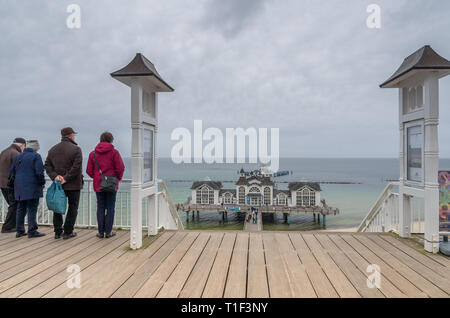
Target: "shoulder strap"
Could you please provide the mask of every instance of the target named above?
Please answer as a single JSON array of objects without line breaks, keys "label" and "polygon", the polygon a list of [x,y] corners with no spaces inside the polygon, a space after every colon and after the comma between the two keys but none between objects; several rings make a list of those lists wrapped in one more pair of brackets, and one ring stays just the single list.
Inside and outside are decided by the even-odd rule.
[{"label": "shoulder strap", "polygon": [[102,174],[102,172],[98,162],[95,155],[95,151],[93,151],[93,157],[96,164],[99,170],[100,174]]}]

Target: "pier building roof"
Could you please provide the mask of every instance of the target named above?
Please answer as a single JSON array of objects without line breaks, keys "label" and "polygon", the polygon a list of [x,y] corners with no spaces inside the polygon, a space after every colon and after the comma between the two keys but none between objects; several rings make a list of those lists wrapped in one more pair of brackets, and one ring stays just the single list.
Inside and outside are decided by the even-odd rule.
[{"label": "pier building roof", "polygon": [[137,53],[135,57],[128,65],[121,69],[117,71],[110,74],[113,78],[115,78],[120,81],[126,85],[131,86],[132,78],[139,77],[148,77],[152,84],[156,87],[157,91],[166,92],[173,92],[174,90],[171,86],[164,81],[161,76],[157,71],[153,63],[140,53]]},{"label": "pier building roof", "polygon": [[392,76],[382,84],[379,86],[382,88],[394,88],[399,87],[398,84],[408,78],[415,73],[421,71],[425,70],[430,71],[439,71],[443,73],[442,76],[448,75],[450,72],[450,61],[449,61],[438,54],[428,45],[426,45],[411,55],[406,58],[402,64]]},{"label": "pier building roof", "polygon": [[255,180],[262,184],[263,185],[273,186],[274,184],[270,177],[266,176],[262,176],[258,175],[259,176],[252,175],[247,178],[243,176],[242,175],[236,183],[236,185],[249,185],[251,181]]},{"label": "pier building roof", "polygon": [[204,185],[207,185],[215,190],[220,190],[222,187],[222,183],[217,181],[196,181],[198,182],[194,182],[191,188],[193,190],[198,188]]},{"label": "pier building roof", "polygon": [[321,191],[320,185],[319,183],[311,182],[292,182],[294,183],[289,183],[288,187],[290,191],[296,191],[306,186],[316,191]]}]

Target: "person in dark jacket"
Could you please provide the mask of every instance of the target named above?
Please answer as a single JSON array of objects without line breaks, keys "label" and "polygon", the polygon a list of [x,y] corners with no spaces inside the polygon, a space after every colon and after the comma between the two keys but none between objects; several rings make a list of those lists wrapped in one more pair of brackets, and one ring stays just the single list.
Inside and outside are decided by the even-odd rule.
[{"label": "person in dark jacket", "polygon": [[16,231],[16,221],[17,203],[14,194],[14,190],[7,187],[9,172],[12,164],[16,156],[24,150],[26,142],[24,138],[16,138],[10,146],[1,152],[0,157],[0,186],[4,199],[8,206],[8,210],[1,232],[4,233],[11,233]]},{"label": "person in dark jacket", "polygon": [[61,130],[62,141],[50,149],[45,164],[45,169],[49,177],[53,180],[60,180],[68,200],[68,209],[65,221],[63,226],[63,214],[54,213],[53,218],[54,230],[56,239],[63,237],[63,239],[68,239],[76,236],[74,229],[77,217],[81,190],[83,187],[82,162],[82,151],[75,141],[75,132],[72,128],[68,127]]},{"label": "person in dark jacket", "polygon": [[[45,180],[43,162],[41,156],[36,152],[40,149],[37,141],[27,142],[27,146],[22,153],[16,156],[10,170],[9,176],[15,175],[14,189],[15,199],[18,203],[16,222],[16,238],[27,235],[31,238],[44,236],[45,234],[38,232],[38,227],[36,219],[39,204],[39,200],[43,195],[43,189],[45,185]],[[24,222],[26,214],[28,217],[28,233],[25,232]]]},{"label": "person in dark jacket", "polygon": [[107,238],[114,236],[116,234],[112,230],[114,222],[115,207],[116,199],[116,192],[101,192],[100,188],[101,184],[101,175],[112,175],[117,177],[119,181],[121,181],[124,173],[124,164],[119,152],[114,147],[112,143],[114,139],[112,133],[106,132],[100,136],[100,142],[89,156],[86,172],[93,180],[94,191],[96,192],[97,200],[97,210],[98,232],[97,236],[100,238],[106,237]]}]

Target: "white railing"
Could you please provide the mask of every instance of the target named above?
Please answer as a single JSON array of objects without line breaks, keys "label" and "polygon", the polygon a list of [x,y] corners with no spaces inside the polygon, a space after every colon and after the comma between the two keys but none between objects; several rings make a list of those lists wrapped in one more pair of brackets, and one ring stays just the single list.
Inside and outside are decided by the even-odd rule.
[{"label": "white railing", "polygon": [[[76,227],[81,227],[92,228],[97,226],[96,207],[96,195],[93,189],[93,179],[85,179],[84,189],[81,192]],[[167,229],[183,229],[183,226],[179,218],[174,205],[167,188],[163,181],[157,180],[163,191],[158,193],[159,203],[158,227],[164,227]],[[129,229],[131,225],[130,198],[130,189],[127,188],[131,185],[131,180],[122,180],[117,194],[116,201],[114,224],[115,228]],[[40,204],[38,208],[37,220],[39,225],[53,225],[53,212],[48,210],[45,200],[46,192],[47,187],[44,191],[44,197],[40,200]],[[3,223],[6,217],[8,207],[3,197],[0,194],[0,223]],[[143,221],[142,223],[144,228],[148,228],[147,217],[147,213],[143,213]],[[147,200],[143,200],[143,210],[146,211]]]},{"label": "white railing", "polygon": [[[394,187],[398,186],[398,183],[389,183],[382,193],[360,225],[357,231],[360,232],[375,232],[379,233],[386,232],[393,232],[398,233],[399,227],[399,194],[394,192],[393,191]],[[412,234],[420,233],[424,233],[424,214],[423,199],[413,197],[411,201],[411,225],[410,229]]]},{"label": "white railing", "polygon": [[159,203],[159,213],[160,217],[159,222],[159,227],[164,226],[168,229],[184,230],[184,227],[180,218],[179,217],[176,207],[171,197],[168,189],[166,185],[162,180],[158,180],[158,183],[162,190],[162,191],[158,193]]},{"label": "white railing", "polygon": [[[93,187],[93,183],[92,179],[85,179],[84,187],[81,193],[77,221],[75,226],[80,227],[85,227],[89,228],[97,226],[97,199]],[[131,185],[131,180],[122,180],[116,199],[116,208],[114,220],[114,228],[120,228],[127,229],[131,227],[130,198],[130,189],[127,188]],[[38,209],[37,220],[39,225],[53,225],[53,212],[48,210],[45,201],[47,187],[44,191],[44,198],[40,200],[40,203]],[[0,223],[4,223],[8,210],[8,206],[3,198],[0,194]],[[142,220],[143,227],[147,229],[147,213],[143,213]],[[161,197],[160,201],[160,207],[168,204],[161,201],[168,199],[166,195]],[[147,200],[143,200],[144,212],[146,209]],[[167,217],[160,217],[162,223]],[[48,184],[51,180],[47,180]],[[161,213],[165,213],[163,209]]]}]

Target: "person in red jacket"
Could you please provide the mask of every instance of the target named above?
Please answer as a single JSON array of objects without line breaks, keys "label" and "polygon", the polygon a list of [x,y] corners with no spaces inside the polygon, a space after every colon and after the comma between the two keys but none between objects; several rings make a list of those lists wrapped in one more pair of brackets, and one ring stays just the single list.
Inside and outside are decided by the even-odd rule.
[{"label": "person in red jacket", "polygon": [[[114,220],[116,197],[116,192],[100,192],[101,180],[101,174],[117,176],[119,183],[122,179],[125,169],[124,164],[119,152],[114,147],[112,144],[114,138],[112,134],[108,132],[104,132],[100,138],[100,143],[96,146],[95,151],[91,152],[88,160],[86,172],[93,180],[93,185],[97,198],[97,210],[98,232],[97,237],[102,238],[104,237],[109,238],[116,234],[112,231]],[[95,159],[97,160],[100,170],[96,164]]]}]

